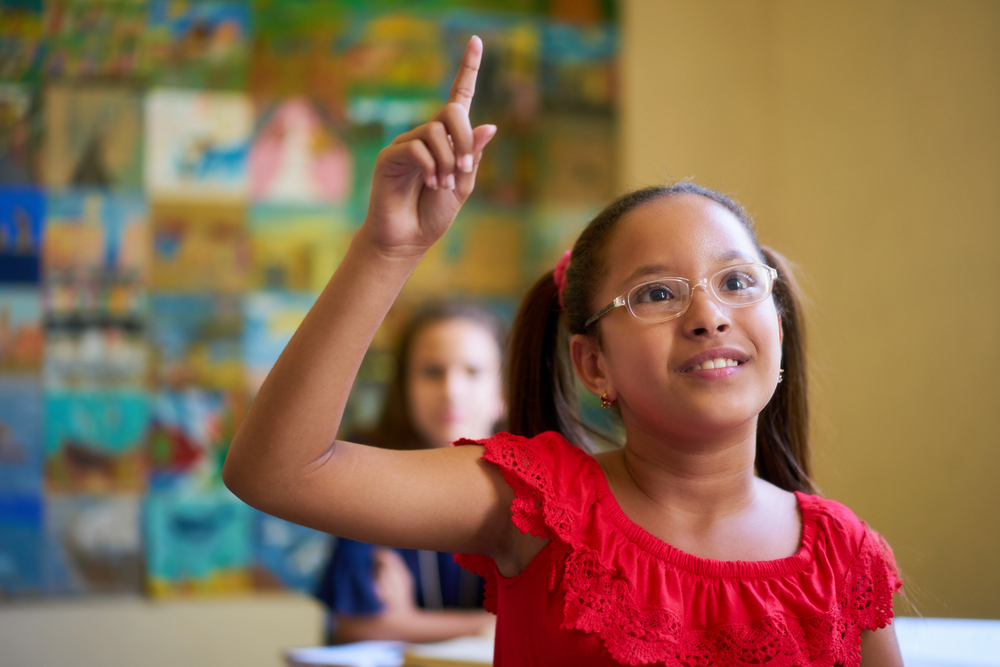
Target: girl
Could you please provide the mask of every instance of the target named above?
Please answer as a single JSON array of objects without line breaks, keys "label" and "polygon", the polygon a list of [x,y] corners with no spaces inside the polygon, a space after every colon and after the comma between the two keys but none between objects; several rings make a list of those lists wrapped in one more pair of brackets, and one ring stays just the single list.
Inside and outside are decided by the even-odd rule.
[{"label": "girl", "polygon": [[[397,138],[376,161],[369,214],[341,265],[271,372],[230,449],[224,473],[228,486],[246,502],[273,514],[332,533],[379,544],[471,554],[460,560],[487,576],[487,606],[497,611],[496,665],[600,665],[662,663],[674,665],[859,665],[902,665],[891,626],[891,596],[900,583],[884,542],[843,506],[806,493],[804,381],[796,309],[787,277],[757,245],[745,214],[727,198],[690,186],[641,191],[613,203],[582,234],[569,261],[533,288],[514,330],[510,411],[513,428],[531,439],[507,434],[449,449],[392,452],[333,440],[354,375],[372,336],[407,277],[430,245],[443,234],[472,190],[479,160],[496,127],[471,125],[468,116],[483,45],[471,39],[446,106],[429,122]],[[565,440],[579,435],[566,418],[567,374],[551,353],[562,336],[574,371],[585,387],[619,410],[627,438],[624,448],[591,457]],[[516,356],[533,350],[535,360]]]},{"label": "girl", "polygon": [[[500,323],[490,312],[471,303],[449,301],[426,305],[407,324],[398,342],[396,372],[388,388],[384,409],[376,429],[357,441],[387,448],[415,450],[446,447],[465,434],[484,438],[495,432],[503,411],[501,372],[504,335]],[[482,579],[458,567],[451,554],[426,551],[387,549],[340,538],[316,596],[332,611],[331,638],[338,642],[380,639],[412,641],[438,641],[466,635],[492,631],[494,616],[482,610]]]}]

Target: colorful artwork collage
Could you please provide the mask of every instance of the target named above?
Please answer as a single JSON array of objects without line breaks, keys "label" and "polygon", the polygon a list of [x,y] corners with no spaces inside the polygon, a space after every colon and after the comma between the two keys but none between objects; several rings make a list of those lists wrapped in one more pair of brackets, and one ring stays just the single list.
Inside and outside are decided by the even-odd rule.
[{"label": "colorful artwork collage", "polygon": [[428,119],[446,97],[452,72],[470,35],[479,34],[487,46],[472,120],[501,128],[481,166],[478,189],[451,231],[415,272],[364,361],[345,421],[345,430],[372,423],[392,368],[391,341],[415,304],[431,296],[459,293],[484,299],[509,317],[520,293],[558,258],[592,214],[614,194],[617,31],[613,0],[430,1],[136,0],[109,2],[2,0],[0,4],[0,597],[144,591],[159,596],[312,586],[331,543],[329,536],[259,513],[237,500],[221,483],[221,468],[230,440],[269,370],[340,261],[367,209],[371,170],[378,153],[394,136]]}]

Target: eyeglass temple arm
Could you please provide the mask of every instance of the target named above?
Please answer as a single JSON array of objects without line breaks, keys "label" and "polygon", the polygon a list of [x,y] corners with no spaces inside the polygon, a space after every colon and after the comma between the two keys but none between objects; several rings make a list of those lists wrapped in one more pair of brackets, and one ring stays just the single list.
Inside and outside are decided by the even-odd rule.
[{"label": "eyeglass temple arm", "polygon": [[626,305],[626,300],[624,296],[618,296],[604,308],[586,321],[585,328],[589,327],[592,324],[615,308]]}]

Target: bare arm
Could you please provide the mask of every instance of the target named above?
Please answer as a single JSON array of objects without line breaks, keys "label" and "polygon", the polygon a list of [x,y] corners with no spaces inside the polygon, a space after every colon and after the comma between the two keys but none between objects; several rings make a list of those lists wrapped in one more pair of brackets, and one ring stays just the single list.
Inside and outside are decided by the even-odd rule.
[{"label": "bare arm", "polygon": [[866,667],[904,667],[894,627],[891,623],[884,628],[875,631],[863,630],[861,634],[861,666]]},{"label": "bare arm", "polygon": [[380,154],[375,167],[369,213],[343,261],[268,376],[232,444],[223,471],[225,482],[238,497],[265,512],[325,531],[368,542],[447,551],[491,552],[509,521],[509,489],[498,472],[480,462],[476,447],[401,453],[334,441],[354,378],[370,342],[405,281],[430,246],[447,230],[473,188],[482,151],[495,132],[495,126],[472,127],[468,117],[483,44],[475,37],[469,42],[448,103],[431,121],[399,137]]}]

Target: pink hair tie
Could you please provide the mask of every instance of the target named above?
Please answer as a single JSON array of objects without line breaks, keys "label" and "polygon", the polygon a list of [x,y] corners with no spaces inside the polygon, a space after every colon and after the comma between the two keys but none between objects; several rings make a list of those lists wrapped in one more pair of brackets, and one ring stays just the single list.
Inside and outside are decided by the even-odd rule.
[{"label": "pink hair tie", "polygon": [[563,292],[565,288],[566,280],[566,271],[569,265],[571,256],[571,250],[567,250],[562,257],[556,264],[553,274],[554,281],[557,288],[560,308],[564,307],[563,298]]}]

